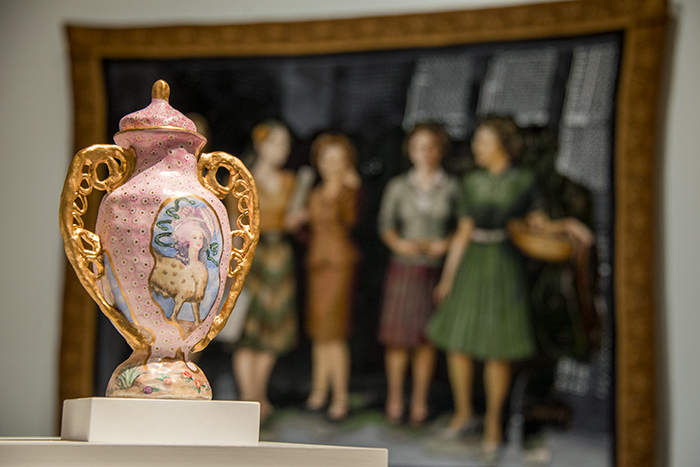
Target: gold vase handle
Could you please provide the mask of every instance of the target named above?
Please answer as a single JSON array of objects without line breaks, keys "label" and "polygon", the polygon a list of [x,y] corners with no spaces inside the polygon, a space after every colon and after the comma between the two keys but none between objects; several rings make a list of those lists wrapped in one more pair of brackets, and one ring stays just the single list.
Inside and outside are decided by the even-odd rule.
[{"label": "gold vase handle", "polygon": [[[237,158],[225,152],[218,151],[200,155],[197,168],[198,178],[201,184],[221,199],[230,194],[235,198],[238,213],[235,230],[231,231],[232,246],[231,255],[228,264],[228,276],[234,279],[233,283],[222,307],[221,311],[214,319],[211,327],[206,336],[194,346],[193,351],[199,351],[205,348],[208,344],[224,327],[234,307],[243,285],[246,276],[251,266],[252,261],[259,238],[259,224],[260,220],[258,196],[255,181],[245,165]],[[227,185],[220,184],[216,177],[220,168],[226,169],[229,174]],[[236,243],[242,245],[237,248]]]},{"label": "gold vase handle", "polygon": [[105,314],[122,333],[131,347],[135,349],[139,349],[148,347],[146,340],[131,322],[115,307],[107,301],[97,284],[104,274],[103,252],[100,237],[86,228],[82,217],[88,210],[88,197],[94,189],[111,192],[128,180],[134,170],[136,157],[133,148],[126,149],[115,145],[93,145],[78,152],[74,157],[69,167],[60,200],[59,213],[59,221],[66,254],[78,277],[83,286]]}]

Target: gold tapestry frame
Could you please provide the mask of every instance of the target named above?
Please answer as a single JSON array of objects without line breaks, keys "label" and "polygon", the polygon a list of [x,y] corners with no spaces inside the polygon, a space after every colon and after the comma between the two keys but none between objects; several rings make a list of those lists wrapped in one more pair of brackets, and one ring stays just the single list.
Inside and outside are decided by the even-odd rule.
[{"label": "gold tapestry frame", "polygon": [[[74,110],[74,151],[98,143],[107,143],[107,102],[103,65],[105,59],[226,57],[310,54],[442,46],[497,41],[509,41],[578,36],[617,31],[623,32],[623,47],[615,121],[614,185],[615,207],[614,271],[616,392],[615,401],[615,460],[618,467],[653,466],[657,444],[656,411],[654,256],[656,213],[654,195],[660,85],[668,17],[667,0],[589,0],[551,3],[478,10],[349,19],[281,23],[135,28],[93,28],[69,26],[67,30],[70,48]],[[97,308],[76,277],[67,262],[63,305],[59,395],[62,399],[92,396]],[[97,202],[92,202],[84,218],[89,222],[96,217]]]}]

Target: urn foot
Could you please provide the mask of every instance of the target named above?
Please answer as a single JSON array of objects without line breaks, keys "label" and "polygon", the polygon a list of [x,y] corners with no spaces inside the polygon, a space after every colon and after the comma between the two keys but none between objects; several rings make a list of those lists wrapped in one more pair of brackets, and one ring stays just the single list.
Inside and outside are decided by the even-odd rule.
[{"label": "urn foot", "polygon": [[106,393],[106,397],[133,398],[183,399],[196,400],[212,400],[211,387],[204,373],[195,363],[176,358],[172,359],[148,360],[148,355],[143,352],[134,352],[129,359],[116,368],[110,379]]}]

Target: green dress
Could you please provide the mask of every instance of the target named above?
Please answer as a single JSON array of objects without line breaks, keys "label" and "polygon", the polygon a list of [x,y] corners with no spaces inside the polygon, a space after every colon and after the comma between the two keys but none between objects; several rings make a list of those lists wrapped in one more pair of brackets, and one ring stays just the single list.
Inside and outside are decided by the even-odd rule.
[{"label": "green dress", "polygon": [[493,359],[518,360],[531,356],[536,349],[532,328],[528,294],[522,261],[519,253],[507,238],[505,228],[508,220],[523,217],[530,211],[540,208],[540,201],[535,189],[535,179],[532,172],[514,167],[494,176],[483,169],[471,172],[463,178],[457,213],[459,217],[468,217],[474,220],[474,232],[459,265],[450,294],[442,302],[428,324],[427,335],[438,348],[465,354],[477,359],[489,360]]}]

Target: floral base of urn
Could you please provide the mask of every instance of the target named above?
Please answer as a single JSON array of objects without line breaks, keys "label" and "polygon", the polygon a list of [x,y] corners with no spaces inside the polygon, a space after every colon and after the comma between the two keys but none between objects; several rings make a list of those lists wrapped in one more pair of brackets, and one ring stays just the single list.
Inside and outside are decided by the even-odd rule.
[{"label": "floral base of urn", "polygon": [[131,357],[119,366],[113,373],[108,385],[106,393],[108,397],[172,399],[203,400],[212,400],[211,386],[203,372],[194,362],[181,359],[173,359],[149,360],[147,352],[134,352]]}]

